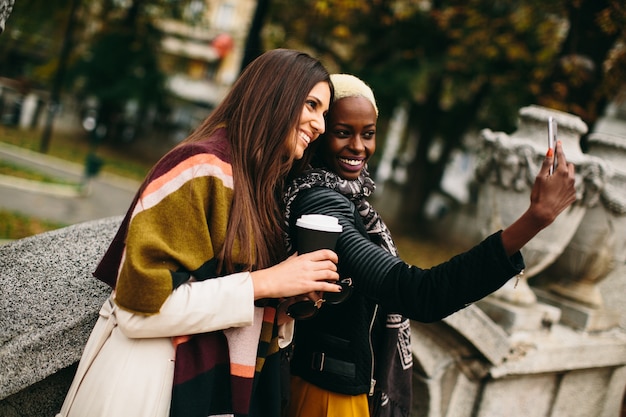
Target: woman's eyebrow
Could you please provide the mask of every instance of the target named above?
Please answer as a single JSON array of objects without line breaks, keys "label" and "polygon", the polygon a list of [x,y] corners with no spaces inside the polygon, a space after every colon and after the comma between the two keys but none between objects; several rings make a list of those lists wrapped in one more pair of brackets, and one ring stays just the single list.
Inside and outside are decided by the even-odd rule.
[{"label": "woman's eyebrow", "polygon": [[[310,94],[307,98],[307,99],[311,99],[317,103],[317,105],[322,106],[323,103],[321,99],[316,96],[312,94]],[[329,106],[327,106],[324,112],[326,114],[328,111],[329,110]]]},{"label": "woman's eyebrow", "polygon": [[[333,124],[336,126],[341,126],[352,127],[352,124],[350,123],[339,121]],[[373,123],[363,126],[363,128],[372,128],[377,126],[377,124],[376,123]]]}]

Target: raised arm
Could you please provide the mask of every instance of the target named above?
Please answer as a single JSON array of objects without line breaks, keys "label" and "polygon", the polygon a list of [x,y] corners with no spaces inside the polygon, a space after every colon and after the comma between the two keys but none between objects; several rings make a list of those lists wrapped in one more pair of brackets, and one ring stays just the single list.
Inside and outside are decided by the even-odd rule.
[{"label": "raised arm", "polygon": [[355,290],[383,305],[387,310],[399,312],[412,319],[427,322],[438,320],[479,299],[498,289],[509,279],[521,271],[524,266],[521,254],[507,255],[500,240],[501,233],[496,233],[471,249],[433,268],[425,269],[410,265],[387,252],[364,236],[363,230],[359,228],[354,206],[343,196],[330,189],[317,187],[313,189],[301,191],[293,206],[296,216],[304,214],[325,214],[337,217],[343,229],[335,250],[339,257],[339,271],[342,276],[352,278]]}]

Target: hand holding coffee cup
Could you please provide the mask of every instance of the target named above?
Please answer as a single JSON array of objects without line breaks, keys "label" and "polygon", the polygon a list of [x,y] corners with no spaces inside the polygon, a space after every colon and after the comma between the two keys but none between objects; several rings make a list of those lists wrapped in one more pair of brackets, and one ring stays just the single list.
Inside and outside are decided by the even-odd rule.
[{"label": "hand holding coffee cup", "polygon": [[[302,215],[296,222],[297,233],[296,240],[296,248],[299,254],[309,253],[321,249],[329,249],[334,250],[337,241],[342,231],[342,226],[338,223],[338,219],[332,216],[318,214]],[[343,291],[339,293],[318,293],[304,294],[290,298],[285,301],[288,316],[298,319],[304,319],[313,317],[321,306],[323,302],[336,303],[342,301],[345,297],[346,283],[339,282],[342,287]]]}]

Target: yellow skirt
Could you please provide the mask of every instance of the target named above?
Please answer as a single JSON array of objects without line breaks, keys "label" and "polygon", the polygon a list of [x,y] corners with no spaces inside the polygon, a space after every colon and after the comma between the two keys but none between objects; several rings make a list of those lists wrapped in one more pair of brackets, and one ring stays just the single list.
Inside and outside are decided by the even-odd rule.
[{"label": "yellow skirt", "polygon": [[291,391],[290,396],[290,400],[285,417],[369,417],[369,409],[367,395],[363,394],[354,396],[335,393],[322,389],[305,381],[297,376],[292,376],[290,385]]}]

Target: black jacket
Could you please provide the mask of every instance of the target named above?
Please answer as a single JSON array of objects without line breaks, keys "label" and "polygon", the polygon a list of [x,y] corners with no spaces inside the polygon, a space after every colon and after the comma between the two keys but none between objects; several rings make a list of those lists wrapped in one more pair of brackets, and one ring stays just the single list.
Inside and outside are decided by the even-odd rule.
[{"label": "black jacket", "polygon": [[337,217],[343,229],[335,249],[339,257],[338,271],[342,277],[352,277],[355,290],[348,300],[338,305],[324,304],[315,318],[296,322],[291,368],[292,373],[319,387],[338,393],[353,395],[371,392],[373,384],[373,344],[378,342],[370,337],[376,311],[380,307],[387,312],[396,312],[416,321],[427,322],[437,321],[482,298],[496,290],[525,267],[520,252],[509,258],[504,251],[498,231],[470,250],[430,269],[422,269],[409,265],[388,253],[368,238],[356,208],[345,196],[325,187],[317,187],[301,191],[292,205],[290,232],[294,238],[297,232],[295,222],[302,214],[324,214]]}]

